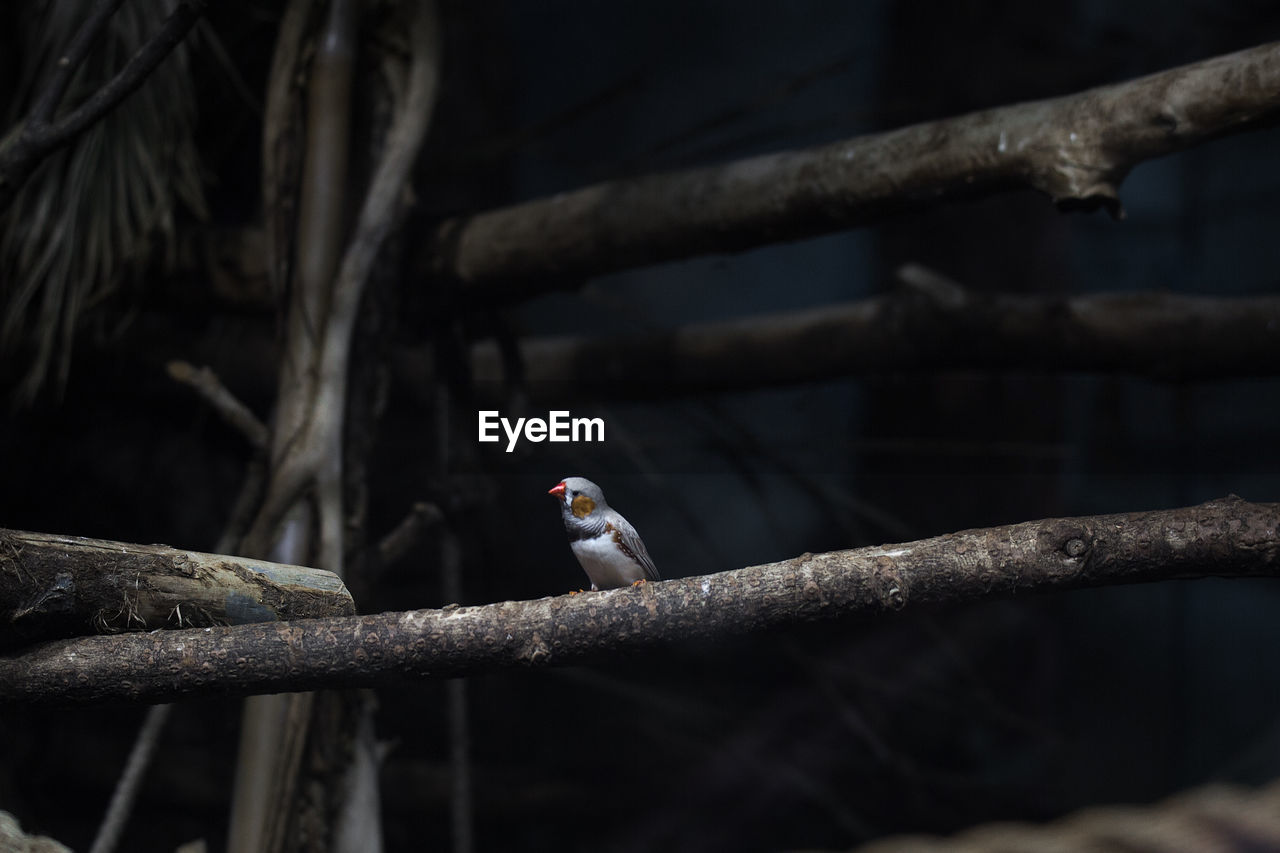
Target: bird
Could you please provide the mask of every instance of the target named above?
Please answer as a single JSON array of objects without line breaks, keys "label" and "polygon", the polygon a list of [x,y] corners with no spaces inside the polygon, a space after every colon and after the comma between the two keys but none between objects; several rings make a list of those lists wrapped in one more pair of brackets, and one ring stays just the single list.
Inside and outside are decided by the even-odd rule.
[{"label": "bird", "polygon": [[581,477],[566,477],[547,492],[558,499],[572,551],[590,580],[592,590],[607,589],[660,580],[660,576],[638,532],[622,515],[608,505],[600,487],[593,482]]}]

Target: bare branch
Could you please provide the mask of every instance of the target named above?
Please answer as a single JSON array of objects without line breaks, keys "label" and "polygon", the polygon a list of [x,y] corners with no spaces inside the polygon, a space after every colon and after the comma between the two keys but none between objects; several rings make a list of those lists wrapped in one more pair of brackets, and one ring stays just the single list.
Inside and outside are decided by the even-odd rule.
[{"label": "bare branch", "polygon": [[202,626],[353,613],[355,607],[343,583],[329,571],[229,556],[183,551],[160,545],[143,545],[0,529],[0,648],[41,639],[102,632]]},{"label": "bare branch", "polygon": [[[323,411],[316,397],[323,382],[317,363],[332,322],[330,314],[347,204],[347,175],[352,81],[360,4],[342,0],[329,5],[321,28],[308,82],[309,106],[298,193],[296,265],[285,320],[285,346],[280,364],[279,389],[271,436],[270,469],[265,494],[243,544],[250,553],[267,553],[283,518],[307,490],[312,490],[326,463],[340,467],[341,459],[329,460],[325,428],[341,430],[342,402],[332,411]],[[278,205],[267,213],[268,221],[283,224],[293,198],[282,195],[292,175],[274,172],[284,164],[281,144],[287,142],[290,116],[288,95],[294,95],[292,78],[270,83],[264,155],[269,170],[265,199]],[[290,4],[273,63],[272,74],[290,74],[309,3],[296,1]],[[332,564],[320,559],[319,565],[341,572],[341,559]],[[282,244],[270,247],[274,253],[284,249]],[[272,258],[273,269],[285,260]],[[284,234],[268,233],[282,241]]]},{"label": "bare branch", "polygon": [[802,556],[777,563],[624,589],[490,605],[180,631],[54,641],[19,656],[0,657],[0,702],[51,702],[152,701],[216,693],[246,694],[393,683],[406,679],[472,675],[504,668],[571,664],[658,642],[688,641],[836,617],[869,616],[925,605],[1084,587],[1198,577],[1280,576],[1280,504],[1255,504],[1232,497],[1184,509],[1045,520],[955,533],[904,544]]},{"label": "bare branch", "polygon": [[[518,343],[524,381],[533,395],[545,399],[635,399],[670,393],[700,393],[905,371],[930,372],[960,369],[1019,370],[1135,375],[1158,381],[1207,380],[1235,377],[1280,375],[1279,340],[1272,330],[1280,327],[1280,297],[1199,295],[1152,291],[1105,294],[995,294],[959,289],[951,301],[942,290],[913,283],[868,299],[831,304],[819,310],[774,313],[607,339],[579,336],[530,337]],[[186,340],[187,349],[218,364],[219,374],[230,384],[262,396],[272,391],[259,363],[274,355],[267,338],[249,337],[233,352],[219,347],[215,338]],[[392,349],[391,360],[398,393],[420,394],[428,404],[436,381],[434,357],[429,346],[402,346]],[[483,386],[512,381],[497,346],[489,340],[471,348],[470,375]],[[141,328],[130,341],[134,358],[150,367],[154,351],[173,344],[168,329]]]},{"label": "bare branch", "polygon": [[321,565],[340,566],[343,553],[340,493],[342,447],[341,416],[344,410],[351,336],[366,281],[384,240],[404,211],[405,190],[433,112],[438,82],[440,53],[438,24],[434,4],[424,3],[414,6],[410,36],[411,56],[404,95],[399,101],[386,148],[363,201],[355,231],[338,268],[319,329],[315,300],[290,312],[291,331],[281,379],[284,389],[299,380],[315,384],[312,394],[290,393],[293,404],[280,406],[290,416],[278,419],[273,454],[276,466],[264,503],[245,540],[249,551],[264,550],[284,513],[306,489],[315,486],[319,499]]},{"label": "bare branch", "polygon": [[309,17],[317,12],[317,4],[295,0],[286,4],[279,26],[268,79],[263,121],[262,178],[266,270],[271,292],[277,296],[287,292],[296,217],[302,141],[302,108],[297,89],[304,70],[304,45],[310,31]]},{"label": "bare branch", "polygon": [[44,88],[34,102],[26,121],[26,126],[37,134],[45,129],[55,113],[64,96],[72,78],[86,58],[95,41],[101,36],[110,19],[123,3],[123,0],[98,0],[59,59]]},{"label": "bare branch", "polygon": [[34,144],[51,150],[65,144],[91,124],[95,123],[127,96],[134,92],[185,37],[202,15],[208,0],[179,0],[178,4],[159,30],[126,64],[112,79],[75,109],[35,135]]},{"label": "bare branch", "polygon": [[902,210],[1020,188],[1039,189],[1064,206],[1105,207],[1119,214],[1118,186],[1136,164],[1224,135],[1264,127],[1280,113],[1280,43],[1273,43],[1075,95],[1002,107],[807,149],[786,151],[706,168],[613,181],[445,222],[435,231],[434,272],[461,280],[475,296],[510,291],[524,298],[605,272],[713,252],[731,252],[865,224]]},{"label": "bare branch", "polygon": [[207,367],[197,368],[188,362],[174,359],[167,364],[167,372],[171,378],[192,388],[231,426],[241,433],[255,449],[265,449],[268,437],[267,428],[248,407],[234,396],[221,382],[213,371]]},{"label": "bare branch", "polygon": [[388,565],[394,563],[403,558],[419,541],[426,530],[442,522],[444,517],[439,507],[432,503],[418,501],[414,504],[406,515],[395,528],[380,540],[377,547],[378,560],[381,565]]},{"label": "bare branch", "polygon": [[[351,88],[360,2],[331,2],[309,81],[310,102],[298,224],[297,266],[292,291],[271,453],[271,473],[263,501],[243,544],[256,553],[270,547],[282,522],[306,495],[316,523],[305,534],[318,564],[341,574],[345,559],[346,518],[343,505],[344,424],[352,336],[366,284],[386,238],[406,208],[411,175],[435,104],[441,52],[435,2],[403,4],[406,71],[399,61],[388,62],[394,105],[393,124],[365,195],[350,241],[339,259],[341,234],[350,205],[344,201]],[[312,718],[347,717],[338,698],[324,695],[304,703],[294,696],[246,702],[231,820],[231,848],[280,850],[297,816],[293,803],[306,732]],[[264,139],[267,201],[273,272],[282,273],[288,186],[289,106],[273,96],[287,96],[289,80],[275,80]],[[377,801],[375,792],[347,790],[349,809],[339,813],[362,837],[361,849],[377,849],[379,841],[365,830],[378,822],[377,812],[358,812],[358,806]],[[297,62],[294,24],[282,36],[272,74],[286,72]],[[297,21],[307,4],[293,3],[286,21]],[[375,781],[376,773],[348,776],[351,784]],[[348,841],[352,837],[340,827],[335,836]]]},{"label": "bare branch", "polygon": [[319,360],[320,381],[315,409],[317,441],[323,442],[326,466],[318,472],[321,559],[338,566],[345,552],[341,492],[342,429],[338,425],[321,423],[320,419],[334,417],[342,412],[347,398],[346,388],[352,333],[367,280],[383,244],[407,208],[406,190],[435,108],[441,60],[441,36],[435,3],[418,2],[409,22],[410,59],[405,89],[397,100],[393,122],[387,138],[386,148],[368,188],[354,232],[337,273],[327,330]]},{"label": "bare branch", "polygon": [[[1130,373],[1165,381],[1280,374],[1280,297],[1213,297],[1154,292],[1077,296],[973,293],[914,264],[898,272],[905,286],[885,295],[815,309],[683,327],[664,332],[618,338],[548,337],[521,342],[523,376],[531,395],[564,400],[569,395],[587,399],[634,398],[748,389],[886,372],[978,369]],[[479,385],[497,389],[507,380],[502,355],[491,341],[472,349],[472,375]],[[420,377],[432,369],[426,355],[400,353],[397,367]]]},{"label": "bare branch", "polygon": [[202,14],[208,0],[181,0],[159,30],[126,64],[115,76],[76,108],[54,121],[49,121],[71,78],[95,37],[120,4],[119,0],[101,1],[76,36],[67,52],[59,61],[59,68],[32,110],[32,119],[26,122],[11,143],[0,148],[0,211],[8,206],[17,191],[45,156],[69,142],[87,127],[96,122],[145,82],[147,78],[184,38]]}]

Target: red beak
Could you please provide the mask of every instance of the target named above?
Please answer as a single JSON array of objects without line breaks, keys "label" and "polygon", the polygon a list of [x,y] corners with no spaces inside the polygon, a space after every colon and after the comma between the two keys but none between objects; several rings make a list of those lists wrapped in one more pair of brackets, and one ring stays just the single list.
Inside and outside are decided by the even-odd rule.
[{"label": "red beak", "polygon": [[560,497],[564,495],[565,490],[565,486],[564,482],[561,482],[548,491],[548,494]]}]

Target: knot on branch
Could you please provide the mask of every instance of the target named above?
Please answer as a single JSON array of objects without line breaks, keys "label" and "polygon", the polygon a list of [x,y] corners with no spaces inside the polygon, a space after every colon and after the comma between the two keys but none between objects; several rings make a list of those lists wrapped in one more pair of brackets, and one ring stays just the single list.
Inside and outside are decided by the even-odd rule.
[{"label": "knot on branch", "polygon": [[875,589],[875,598],[884,609],[895,611],[900,611],[907,605],[908,589],[905,575],[892,556],[886,554],[878,556],[875,560],[872,576]]},{"label": "knot on branch", "polygon": [[[1061,211],[1091,211],[1103,207],[1114,219],[1124,219],[1124,212],[1119,196],[1118,189],[1130,170],[1129,162],[1119,162],[1108,156],[1105,150],[1096,144],[1085,150],[1078,150],[1068,144],[1060,144],[1046,160],[1050,167],[1037,176],[1034,183],[1050,196]],[[1067,140],[1075,138],[1077,133],[1067,132]]]},{"label": "knot on branch", "polygon": [[543,665],[549,662],[552,652],[550,646],[539,632],[534,632],[517,653],[517,659],[529,665]]},{"label": "knot on branch", "polygon": [[1034,104],[1025,115],[1011,114],[1012,125],[1006,133],[1014,139],[1006,144],[1021,161],[1030,185],[1047,194],[1061,210],[1093,210],[1103,206],[1115,219],[1124,217],[1117,190],[1132,167],[1142,159],[1124,148],[1127,138],[1117,127],[1145,127],[1145,123],[1129,113],[1128,108],[1109,93],[1095,90],[1060,101]]},{"label": "knot on branch", "polygon": [[1087,551],[1088,547],[1084,541],[1077,537],[1073,537],[1065,542],[1062,549],[1065,554],[1071,558],[1078,558],[1084,555]]}]

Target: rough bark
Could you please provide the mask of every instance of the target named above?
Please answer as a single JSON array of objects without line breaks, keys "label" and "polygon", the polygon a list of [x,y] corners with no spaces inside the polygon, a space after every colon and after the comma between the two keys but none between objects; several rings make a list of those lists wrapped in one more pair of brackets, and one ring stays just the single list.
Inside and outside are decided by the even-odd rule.
[{"label": "rough bark", "polygon": [[102,540],[0,529],[0,648],[9,648],[41,639],[91,634],[299,619],[355,613],[354,602],[341,580],[329,571],[236,557],[179,550],[162,545],[138,545]]},{"label": "rough bark", "polygon": [[218,693],[252,693],[394,683],[401,680],[471,675],[506,668],[570,664],[619,654],[652,643],[697,640],[834,617],[871,616],[913,607],[1026,593],[1194,577],[1280,576],[1280,504],[1257,504],[1230,497],[1184,509],[1045,520],[955,533],[909,543],[802,556],[776,563],[623,589],[486,605],[196,630],[55,641],[21,655],[0,658],[0,701],[77,703],[160,700]]},{"label": "rough bark", "polygon": [[[905,286],[870,299],[624,337],[555,337],[526,339],[519,344],[521,379],[533,399],[636,399],[751,389],[889,372],[955,370],[1019,370],[1134,374],[1163,382],[1280,375],[1280,297],[1218,297],[1149,292],[1076,296],[973,293],[917,265],[899,272]],[[498,392],[512,382],[499,347],[489,340],[471,348],[471,375],[480,389]],[[426,386],[434,370],[432,356],[420,349],[399,351],[396,368],[415,385]]]},{"label": "rough bark", "polygon": [[434,235],[433,272],[462,281],[472,295],[529,295],[578,283],[584,277],[711,252],[730,252],[865,224],[892,213],[950,199],[1024,188],[1039,189],[1063,206],[1104,207],[1119,215],[1118,186],[1136,164],[1216,137],[1267,126],[1280,112],[1280,43],[1272,43],[1133,80],[1068,96],[1002,107],[807,149],[785,151],[706,168],[611,181],[441,223]]}]

